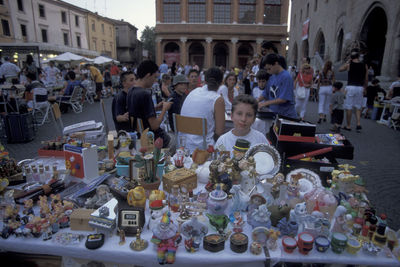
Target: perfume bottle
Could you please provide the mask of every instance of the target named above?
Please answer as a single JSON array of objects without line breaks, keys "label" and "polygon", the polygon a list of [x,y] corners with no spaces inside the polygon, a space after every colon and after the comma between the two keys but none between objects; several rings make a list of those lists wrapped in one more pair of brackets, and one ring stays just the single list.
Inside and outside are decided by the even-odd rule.
[{"label": "perfume bottle", "polygon": [[46,177],[44,172],[44,168],[45,167],[41,166],[39,168],[39,179],[41,183],[46,183]]},{"label": "perfume bottle", "polygon": [[33,179],[32,173],[30,168],[29,166],[25,166],[24,170],[26,179],[27,182],[31,182]]},{"label": "perfume bottle", "polygon": [[36,166],[33,166],[32,169],[32,178],[33,178],[32,180],[36,182],[39,182],[40,181],[40,177],[37,169]]},{"label": "perfume bottle", "polygon": [[45,167],[45,177],[47,182],[50,178],[51,180],[52,174],[51,170],[50,172],[50,167],[51,166],[47,165]]}]

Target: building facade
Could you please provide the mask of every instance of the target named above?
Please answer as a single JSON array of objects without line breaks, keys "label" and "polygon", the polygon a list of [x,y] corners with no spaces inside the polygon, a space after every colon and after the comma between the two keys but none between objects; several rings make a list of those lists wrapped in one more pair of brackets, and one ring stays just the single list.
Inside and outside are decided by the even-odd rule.
[{"label": "building facade", "polygon": [[117,55],[116,50],[116,38],[114,22],[110,19],[99,15],[97,13],[88,12],[88,16],[87,19],[88,23],[87,27],[89,48],[91,50],[98,51],[102,55],[107,57],[116,58]]},{"label": "building facade", "polygon": [[142,47],[139,40],[137,38],[137,28],[129,23],[122,20],[118,21],[119,20],[114,20],[116,36],[117,60],[123,63],[133,64],[136,65],[142,61]]},{"label": "building facade", "polygon": [[196,64],[203,68],[208,68],[212,66],[222,66],[229,68],[236,66],[244,67],[253,56],[261,53],[261,43],[266,40],[274,42],[280,51],[284,53],[286,44],[288,9],[289,0],[160,0],[156,0],[156,58],[157,64],[161,64],[164,59],[170,64],[175,61],[184,65],[189,64]]},{"label": "building facade", "polygon": [[0,43],[6,43],[13,42],[14,38],[14,34],[12,30],[13,28],[12,24],[10,8],[9,4],[9,0],[0,0],[0,18],[1,22],[0,37]]},{"label": "building facade", "polygon": [[400,68],[400,6],[398,1],[384,0],[377,1],[373,0],[334,0],[292,0],[288,59],[288,63],[299,66],[303,57],[311,57],[313,63],[318,69],[322,68],[324,61],[331,60],[337,66],[343,64],[348,58],[352,48],[359,48],[365,62],[374,68],[375,75],[381,76],[381,79],[393,79],[399,74]]}]

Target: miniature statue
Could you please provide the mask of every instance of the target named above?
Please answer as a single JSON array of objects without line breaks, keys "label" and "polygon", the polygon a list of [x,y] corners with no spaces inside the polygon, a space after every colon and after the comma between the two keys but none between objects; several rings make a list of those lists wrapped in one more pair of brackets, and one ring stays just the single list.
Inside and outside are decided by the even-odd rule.
[{"label": "miniature statue", "polygon": [[149,200],[149,205],[152,201],[157,200],[165,200],[166,198],[165,192],[161,190],[152,190],[150,193],[149,198],[148,196]]},{"label": "miniature statue", "polygon": [[110,190],[108,186],[103,184],[101,185],[99,185],[96,190],[96,194],[92,197],[87,199],[85,203],[85,207],[88,208],[98,208],[102,206],[106,203],[113,198],[113,196],[110,192]]},{"label": "miniature statue", "polygon": [[255,194],[251,196],[250,201],[248,207],[248,213],[251,214],[253,210],[257,209],[260,205],[267,203],[265,198],[261,195],[257,194]]},{"label": "miniature statue", "polygon": [[159,223],[163,215],[167,210],[166,208],[165,210],[164,204],[162,200],[153,200],[149,206],[150,210],[150,217],[148,225],[148,229],[151,230],[155,228]]},{"label": "miniature statue", "polygon": [[130,134],[125,131],[119,131],[118,136],[117,135],[118,139],[117,145],[113,148],[115,148],[115,158],[119,164],[123,165],[127,165],[129,164],[129,160],[134,156],[136,152],[135,148],[135,144],[132,140]]},{"label": "miniature statue", "polygon": [[241,190],[241,186],[239,185],[233,185],[230,191],[231,194],[233,194],[233,196],[232,212],[237,211],[245,211],[247,208],[249,200],[250,202],[250,197],[242,191]]},{"label": "miniature statue", "polygon": [[153,236],[151,242],[157,245],[158,249],[157,250],[157,256],[159,264],[173,264],[175,260],[175,255],[178,248],[178,245],[181,240],[180,232],[178,232],[178,228],[173,222],[170,217],[171,216],[169,212],[165,212],[160,222],[157,227],[153,228]]},{"label": "miniature statue", "polygon": [[240,212],[239,211],[235,211],[233,214],[233,231],[237,233],[240,232],[244,231],[243,230],[244,221],[242,216]]},{"label": "miniature statue", "polygon": [[[347,218],[346,215],[347,210],[346,209],[344,206],[339,205],[336,210],[332,222],[330,231],[333,233],[333,232],[337,232],[346,234],[351,233],[351,229],[347,226],[346,219]],[[351,217],[351,215],[348,216]]]},{"label": "miniature statue", "polygon": [[24,201],[24,207],[23,214],[28,215],[32,214],[33,215],[34,215],[33,206],[33,201],[32,199],[28,199]]},{"label": "miniature statue", "polygon": [[43,236],[42,235],[43,241],[45,241],[50,240],[52,237],[52,229],[48,219],[42,219],[41,221],[41,225]]},{"label": "miniature statue", "polygon": [[51,226],[52,232],[54,234],[58,232],[59,231],[59,227],[58,218],[57,214],[53,214],[55,213],[49,215],[49,222]]},{"label": "miniature statue", "polygon": [[279,238],[280,232],[280,231],[275,230],[271,229],[270,232],[270,234],[267,242],[267,246],[269,250],[276,250],[277,248],[277,239]]},{"label": "miniature statue", "polygon": [[130,244],[130,248],[136,251],[141,251],[147,248],[148,244],[147,240],[141,239],[141,229],[138,229],[136,235],[136,240],[131,242]]},{"label": "miniature statue", "polygon": [[288,221],[286,217],[284,217],[278,222],[277,226],[282,236],[289,236],[294,237],[297,235],[298,231],[298,226],[296,221]]},{"label": "miniature statue", "polygon": [[47,217],[48,214],[50,214],[50,209],[48,205],[47,198],[47,196],[43,195],[45,196],[39,196],[40,215],[43,218]]},{"label": "miniature statue", "polygon": [[297,223],[298,227],[298,233],[300,233],[304,231],[305,225],[305,221],[307,213],[306,204],[307,203],[303,202],[295,205],[295,208],[290,211],[290,217],[289,222],[295,221]]},{"label": "miniature statue", "polygon": [[298,173],[291,176],[290,182],[287,188],[287,192],[288,198],[295,198],[299,197],[299,180],[304,177],[303,176],[301,173]]},{"label": "miniature statue", "polygon": [[188,252],[195,252],[199,250],[199,248],[204,236],[206,235],[208,231],[208,227],[202,223],[198,221],[197,217],[193,216],[190,221],[184,222],[181,227],[182,231],[182,235],[184,235],[186,239],[184,240],[185,247]]},{"label": "miniature statue", "polygon": [[9,204],[9,205],[6,206],[3,222],[7,223],[10,220],[15,221],[19,220],[19,214],[18,216],[19,210],[19,206]]},{"label": "miniature statue", "polygon": [[267,228],[271,227],[270,216],[271,213],[269,211],[267,207],[267,204],[262,204],[251,212],[248,217],[248,223],[254,228],[260,226],[269,227]]},{"label": "miniature statue", "polygon": [[119,229],[119,237],[120,239],[119,244],[120,246],[125,244],[126,243],[125,236],[125,231],[121,229]]},{"label": "miniature statue", "polygon": [[50,195],[51,201],[50,205],[52,210],[54,210],[56,204],[57,205],[61,203],[61,198],[60,194],[55,194],[57,195],[52,194]]}]

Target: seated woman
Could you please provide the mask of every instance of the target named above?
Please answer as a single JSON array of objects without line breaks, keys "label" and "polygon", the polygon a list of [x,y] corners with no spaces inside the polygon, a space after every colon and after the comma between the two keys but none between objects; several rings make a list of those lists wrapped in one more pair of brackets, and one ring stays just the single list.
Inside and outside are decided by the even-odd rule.
[{"label": "seated woman", "polygon": [[[181,115],[190,117],[205,118],[207,121],[207,135],[206,140],[208,145],[214,145],[215,140],[217,140],[219,136],[223,134],[225,126],[225,106],[223,97],[219,94],[217,92],[223,78],[223,74],[220,69],[214,67],[207,70],[205,74],[205,79],[206,85],[195,89],[187,96],[182,106]],[[202,148],[203,140],[202,136],[187,134],[181,134],[182,136],[186,136],[186,148],[192,153],[197,148]]]},{"label": "seated woman", "polygon": [[231,72],[225,77],[224,84],[219,87],[218,92],[220,94],[223,96],[225,104],[225,110],[230,113],[232,106],[232,102],[234,98],[238,95],[239,95],[239,91],[235,86],[237,83],[237,78],[234,72]]},{"label": "seated woman", "polygon": [[256,113],[258,108],[258,104],[257,100],[253,97],[247,94],[243,94],[238,96],[234,98],[232,105],[231,117],[234,125],[234,128],[220,137],[219,138],[216,143],[215,148],[224,151],[230,151],[232,152],[238,138],[246,140],[250,142],[250,146],[261,143],[267,143],[267,140],[264,134],[259,131],[252,128],[251,127],[254,122],[256,118]]},{"label": "seated woman", "polygon": [[[68,79],[67,84],[65,88],[61,90],[60,94],[61,94],[64,96],[71,96],[76,86],[80,86],[80,87],[84,88],[80,81],[78,80],[74,80],[76,79],[76,75],[74,71],[69,71],[66,75]],[[67,113],[68,111],[69,105],[61,102],[60,109],[62,113]],[[64,97],[63,100],[67,100],[69,99]]]}]

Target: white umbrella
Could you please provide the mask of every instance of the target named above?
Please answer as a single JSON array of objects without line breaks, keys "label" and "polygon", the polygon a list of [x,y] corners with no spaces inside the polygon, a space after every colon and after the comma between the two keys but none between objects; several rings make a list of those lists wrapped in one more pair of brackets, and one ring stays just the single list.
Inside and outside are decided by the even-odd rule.
[{"label": "white umbrella", "polygon": [[50,59],[52,61],[62,61],[66,62],[73,61],[82,61],[86,60],[85,57],[74,54],[69,52],[65,52],[65,53],[59,55],[55,57]]},{"label": "white umbrella", "polygon": [[101,65],[113,62],[117,64],[119,64],[119,61],[109,58],[103,56],[99,56],[95,58],[93,63],[99,65]]}]

